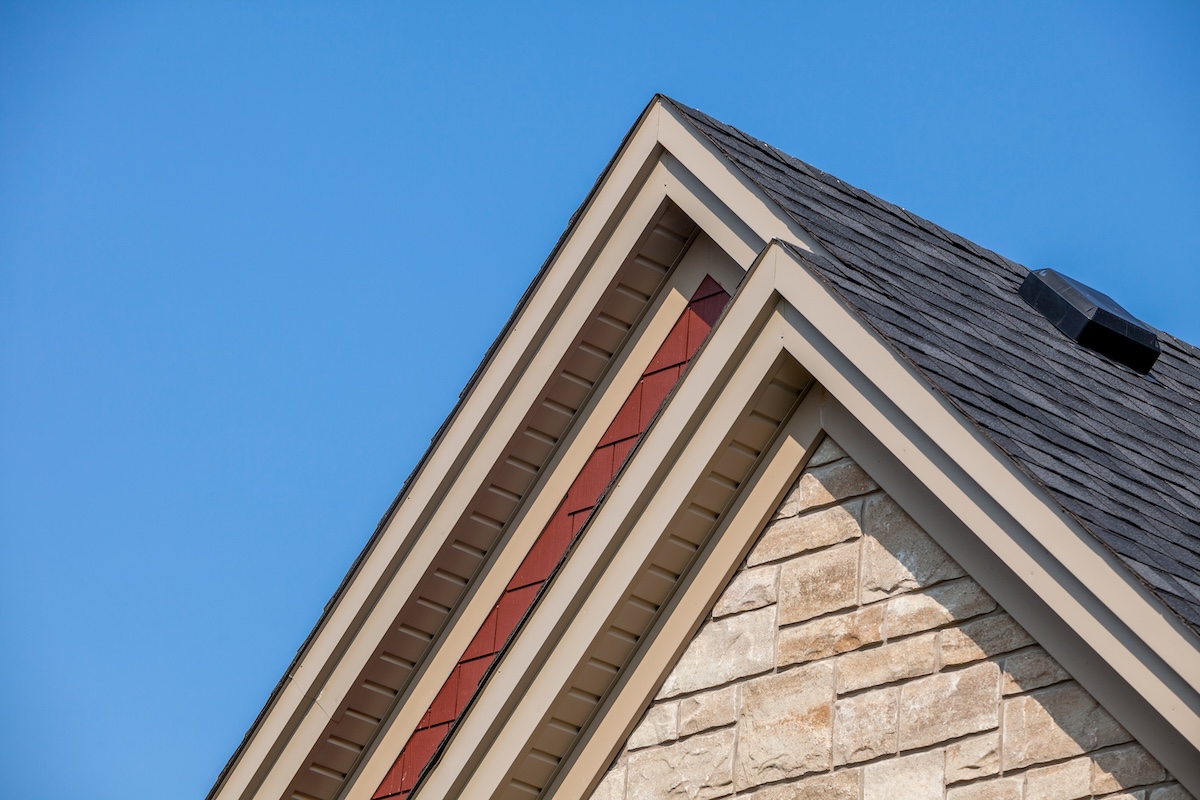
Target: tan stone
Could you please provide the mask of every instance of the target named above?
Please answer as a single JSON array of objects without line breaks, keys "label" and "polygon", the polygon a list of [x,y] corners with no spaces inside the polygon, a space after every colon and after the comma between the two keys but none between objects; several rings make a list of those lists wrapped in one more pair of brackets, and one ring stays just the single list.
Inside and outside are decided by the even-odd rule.
[{"label": "tan stone", "polygon": [[901,688],[900,711],[900,749],[905,750],[920,747],[960,736],[997,728],[999,721],[999,669],[994,663],[985,663],[962,670],[939,674],[905,684]]},{"label": "tan stone", "polygon": [[1007,770],[1074,756],[1104,747],[1130,741],[1128,733],[1079,685],[1072,682],[1056,686],[1028,695],[1008,698],[1004,701],[1003,768]]},{"label": "tan stone", "polygon": [[736,575],[714,607],[713,614],[715,618],[767,606],[776,601],[776,589],[779,572],[779,566],[770,566],[743,570]]},{"label": "tan stone", "polygon": [[1025,774],[1024,800],[1072,800],[1090,796],[1091,763],[1089,758],[1079,758],[1066,762],[1031,770]]},{"label": "tan stone", "polygon": [[829,769],[832,749],[832,711],[833,667],[828,661],[751,680],[742,686],[737,729],[738,737],[735,777],[737,790]]},{"label": "tan stone", "polygon": [[1002,694],[1007,695],[1030,691],[1070,679],[1070,676],[1053,657],[1040,648],[1036,648],[1008,656],[1003,662]]},{"label": "tan stone", "polygon": [[778,604],[780,625],[803,621],[822,614],[854,606],[857,596],[858,544],[849,544],[809,554],[784,564],[781,572]]},{"label": "tan stone", "polygon": [[623,756],[604,776],[591,796],[591,800],[624,800],[626,785],[626,774],[627,766],[626,761]]},{"label": "tan stone", "polygon": [[1136,744],[1131,746],[1105,752],[1093,756],[1091,783],[1092,794],[1115,792],[1130,788],[1158,783],[1166,780],[1167,775],[1162,765],[1141,746]]},{"label": "tan stone", "polygon": [[946,780],[947,784],[998,774],[1000,765],[999,732],[994,732],[980,736],[955,742],[946,747]]},{"label": "tan stone", "polygon": [[705,800],[730,794],[732,789],[732,766],[735,735],[732,729],[709,734],[705,734],[666,746],[652,747],[629,754],[626,796],[631,800],[660,800],[665,797]]},{"label": "tan stone", "polygon": [[936,634],[927,634],[878,647],[844,654],[837,658],[838,674],[837,681],[839,694],[904,679],[933,673],[935,666],[935,655]]},{"label": "tan stone", "polygon": [[938,582],[964,576],[964,572],[934,540],[929,537],[888,495],[880,494],[866,499],[862,512],[862,526],[865,533],[862,576],[862,602],[866,603],[900,593],[922,588]]},{"label": "tan stone", "polygon": [[955,628],[947,629],[941,632],[941,658],[943,665],[956,665],[978,660],[1020,648],[1033,643],[1033,639],[1008,614],[1000,613],[966,623]]},{"label": "tan stone", "polygon": [[801,512],[810,508],[826,505],[873,491],[879,487],[855,462],[848,460],[841,460],[821,466],[806,469],[802,475],[796,488],[787,499],[795,501],[797,511]]},{"label": "tan stone", "polygon": [[647,710],[641,722],[634,730],[627,741],[626,748],[632,750],[658,744],[678,738],[678,703],[672,702],[653,706]]},{"label": "tan stone", "polygon": [[846,652],[882,641],[883,605],[876,605],[844,614],[826,617],[797,626],[780,630],[777,642],[777,664],[783,666],[810,661]]},{"label": "tan stone", "polygon": [[968,578],[937,586],[919,593],[905,594],[893,598],[887,602],[886,632],[890,638],[931,629],[989,612],[996,607],[995,601],[974,581]]},{"label": "tan stone", "polygon": [[774,665],[775,607],[770,606],[759,610],[711,621],[703,626],[672,671],[659,694],[660,698],[670,697],[687,692],[718,686],[734,679],[770,670]]},{"label": "tan stone", "polygon": [[926,800],[941,797],[943,790],[943,755],[941,751],[932,751],[905,757],[885,760],[865,766],[863,770],[863,791],[862,800]]},{"label": "tan stone", "polygon": [[856,500],[799,516],[790,516],[770,522],[747,559],[747,565],[753,566],[794,556],[810,550],[858,538],[861,534],[860,519],[862,500]]},{"label": "tan stone", "polygon": [[833,762],[835,767],[850,763],[865,761],[897,751],[897,738],[896,721],[899,690],[896,686],[839,700],[835,705],[833,747]]},{"label": "tan stone", "polygon": [[678,726],[680,737],[731,724],[735,721],[737,686],[730,686],[723,689],[703,693],[686,698],[679,702],[679,717]]},{"label": "tan stone", "polygon": [[859,769],[846,769],[830,774],[816,776],[795,781],[761,788],[747,796],[753,800],[858,800],[860,792],[861,774]]},{"label": "tan stone", "polygon": [[1022,790],[1022,779],[1014,778],[999,778],[965,786],[950,789],[946,795],[947,800],[1021,800]]},{"label": "tan stone", "polygon": [[806,465],[810,468],[820,466],[847,457],[846,452],[830,437],[826,436],[817,447],[814,451]]},{"label": "tan stone", "polygon": [[1188,791],[1178,784],[1171,784],[1173,785],[1156,788],[1150,792],[1148,800],[1196,800]]}]

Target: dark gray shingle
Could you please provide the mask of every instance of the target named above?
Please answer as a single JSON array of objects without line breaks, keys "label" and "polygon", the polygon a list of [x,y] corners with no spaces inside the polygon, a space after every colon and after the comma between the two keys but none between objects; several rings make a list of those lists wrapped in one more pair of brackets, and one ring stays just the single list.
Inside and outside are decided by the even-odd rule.
[{"label": "dark gray shingle", "polygon": [[906,211],[847,184],[695,110],[669,100],[707,138],[840,261],[840,265],[799,253],[873,326],[1026,472],[1111,551],[1196,634],[1200,629],[1200,350],[1160,331],[1162,354],[1148,378],[1072,342],[1018,298],[1017,288],[1029,270]]}]

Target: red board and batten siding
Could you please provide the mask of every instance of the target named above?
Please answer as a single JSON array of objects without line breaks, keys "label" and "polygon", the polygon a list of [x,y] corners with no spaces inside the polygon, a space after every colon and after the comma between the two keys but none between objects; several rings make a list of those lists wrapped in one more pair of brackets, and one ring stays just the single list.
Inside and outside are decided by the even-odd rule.
[{"label": "red board and batten siding", "polygon": [[535,601],[538,590],[548,580],[588,518],[604,489],[611,481],[696,352],[731,297],[710,277],[706,277],[572,484],[566,496],[508,584],[499,601],[480,628],[375,793],[374,800],[406,798],[480,686],[481,679]]}]

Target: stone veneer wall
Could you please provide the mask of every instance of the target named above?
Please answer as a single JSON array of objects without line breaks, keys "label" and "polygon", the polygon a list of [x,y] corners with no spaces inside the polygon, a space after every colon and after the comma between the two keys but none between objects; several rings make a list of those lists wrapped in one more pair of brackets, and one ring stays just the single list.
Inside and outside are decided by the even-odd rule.
[{"label": "stone veneer wall", "polygon": [[923,531],[832,440],[826,439],[774,516],[593,795],[593,800],[748,797],[758,800],[842,799],[853,800],[1029,800],[1103,797],[1115,800],[1181,800],[1192,797]]}]

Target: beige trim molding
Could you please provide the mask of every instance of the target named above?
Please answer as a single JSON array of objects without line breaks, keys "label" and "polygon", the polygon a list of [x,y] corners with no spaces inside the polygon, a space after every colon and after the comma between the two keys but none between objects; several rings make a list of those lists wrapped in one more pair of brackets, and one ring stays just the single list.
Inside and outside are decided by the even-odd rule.
[{"label": "beige trim molding", "polygon": [[366,748],[341,779],[337,797],[368,798],[494,602],[705,270],[736,297],[512,645],[417,793],[427,797],[505,797],[528,745],[526,734],[554,715],[559,693],[654,556],[653,546],[678,525],[704,475],[782,369],[805,374],[818,384],[793,415],[781,417],[753,461],[737,467],[753,478],[736,484],[699,539],[610,694],[598,700],[604,713],[582,727],[544,785],[552,795],[582,799],[697,623],[696,610],[711,602],[769,503],[800,467],[819,429],[829,430],[999,601],[1194,794],[1200,795],[1200,660],[1197,640],[1121,564],[939,393],[820,278],[802,251],[833,257],[669,105],[657,100],[643,114],[372,545],[320,622],[288,677],[212,794],[217,798],[282,797],[304,769],[336,712],[361,682],[401,613],[437,571],[439,555],[481,489],[504,479],[506,452],[609,299],[616,280],[668,211],[686,217],[694,229],[676,261],[645,292],[627,330],[613,330],[611,356],[591,386],[582,386],[575,409],[483,551],[464,567],[469,583],[436,625]]}]

